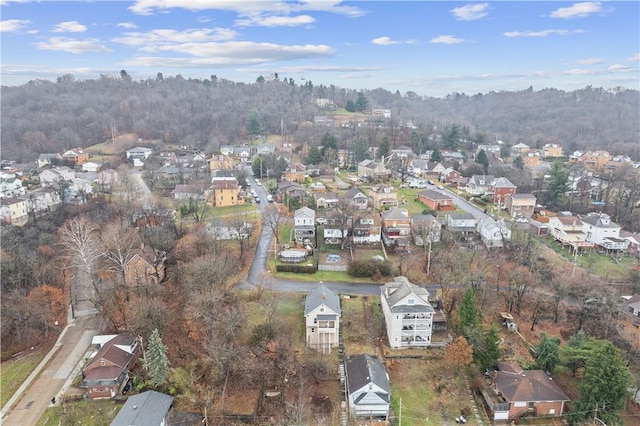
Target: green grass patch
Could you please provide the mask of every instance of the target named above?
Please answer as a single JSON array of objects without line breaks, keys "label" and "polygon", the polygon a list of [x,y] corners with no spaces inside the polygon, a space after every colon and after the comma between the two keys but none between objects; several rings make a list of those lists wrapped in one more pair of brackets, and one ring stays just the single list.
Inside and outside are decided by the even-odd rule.
[{"label": "green grass patch", "polygon": [[[348,356],[365,353],[375,355],[375,334],[377,330],[374,323],[374,312],[380,309],[379,305],[380,297],[370,295],[368,296],[359,296],[346,299],[342,298],[343,338],[345,347],[345,351]],[[371,333],[374,333],[373,337]]]},{"label": "green grass patch", "polygon": [[23,358],[18,360],[11,360],[3,362],[0,366],[2,373],[0,376],[0,403],[3,407],[46,355],[45,349],[40,349]]},{"label": "green grass patch", "polygon": [[290,223],[285,223],[287,224],[282,224],[279,229],[279,240],[281,244],[285,244],[292,243],[294,239],[293,228],[294,230],[294,224]]},{"label": "green grass patch", "polygon": [[346,272],[322,271],[318,271],[314,274],[302,274],[286,272],[279,272],[274,275],[278,278],[287,280],[307,282],[344,282],[367,283],[371,283],[371,279],[350,277]]},{"label": "green grass patch", "polygon": [[66,403],[64,407],[58,406],[48,408],[36,425],[41,426],[78,425],[109,426],[123,405],[108,399],[101,399],[99,400],[84,400]]},{"label": "green grass patch", "polygon": [[259,211],[258,207],[250,203],[245,203],[245,204],[233,206],[221,207],[211,207],[207,213],[209,217],[215,218],[219,217],[230,216],[234,216],[238,214],[243,214],[248,213],[255,214],[255,217],[259,217]]}]

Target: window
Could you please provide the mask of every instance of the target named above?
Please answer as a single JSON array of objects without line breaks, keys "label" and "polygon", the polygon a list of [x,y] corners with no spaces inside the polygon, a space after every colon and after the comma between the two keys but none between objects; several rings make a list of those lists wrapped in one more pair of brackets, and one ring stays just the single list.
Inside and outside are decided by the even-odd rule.
[{"label": "window", "polygon": [[311,331],[313,333],[315,333],[315,328],[312,328]]},{"label": "window", "polygon": [[549,413],[547,414],[551,415],[555,415],[555,409],[549,409]]},{"label": "window", "polygon": [[407,302],[408,305],[413,305],[415,304],[415,300],[413,299],[408,299]]}]

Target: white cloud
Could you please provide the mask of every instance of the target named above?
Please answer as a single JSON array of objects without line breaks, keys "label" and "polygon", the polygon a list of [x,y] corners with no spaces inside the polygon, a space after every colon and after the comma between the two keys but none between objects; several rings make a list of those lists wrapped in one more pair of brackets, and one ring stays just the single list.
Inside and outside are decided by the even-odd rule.
[{"label": "white cloud", "polygon": [[577,61],[577,64],[582,65],[592,65],[599,64],[603,62],[603,59],[599,58],[586,58],[588,59],[584,59]]},{"label": "white cloud", "polygon": [[503,36],[510,37],[544,37],[552,35],[568,36],[567,35],[583,33],[585,31],[580,29],[571,31],[569,30],[561,30],[547,29],[549,30],[533,31],[519,31],[505,32]]},{"label": "white cloud", "polygon": [[451,35],[442,35],[432,39],[430,42],[432,43],[443,44],[454,44],[463,43],[465,39],[455,37]]},{"label": "white cloud", "polygon": [[580,3],[576,3],[571,6],[567,7],[562,7],[552,12],[550,16],[553,18],[567,19],[578,18],[586,17],[592,14],[599,13],[604,11],[600,2],[582,2]]},{"label": "white cloud", "polygon": [[83,25],[76,21],[65,21],[67,22],[62,22],[58,24],[54,27],[52,31],[58,33],[70,32],[74,33],[78,33],[85,32],[88,28],[84,25]]},{"label": "white cloud", "polygon": [[640,53],[636,53],[636,54],[632,56],[625,59],[625,61],[630,62],[639,62],[640,60]]},{"label": "white cloud", "polygon": [[222,28],[208,28],[206,29],[188,29],[183,31],[179,31],[170,29],[158,29],[147,32],[126,32],[120,37],[115,38],[111,41],[131,46],[145,46],[146,49],[151,50],[155,49],[156,45],[160,45],[178,43],[199,43],[230,40],[234,39],[238,34],[233,30]]},{"label": "white cloud", "polygon": [[487,11],[489,6],[488,3],[479,3],[475,4],[471,4],[455,8],[450,11],[455,17],[458,20],[468,21],[480,19],[488,15]]},{"label": "white cloud", "polygon": [[137,29],[138,27],[135,23],[131,22],[124,22],[116,24],[117,27],[119,27],[127,29]]},{"label": "white cloud", "polygon": [[564,72],[564,74],[569,75],[585,75],[589,74],[589,71],[581,69],[571,69],[573,70],[568,70]]},{"label": "white cloud", "polygon": [[632,68],[630,67],[625,65],[619,64],[614,64],[608,67],[610,68],[607,68],[611,71],[624,71],[629,70]]},{"label": "white cloud", "polygon": [[17,32],[25,29],[27,25],[32,22],[29,20],[23,20],[16,19],[12,20],[8,20],[0,21],[0,32]]},{"label": "white cloud", "polygon": [[239,19],[235,21],[236,24],[243,27],[250,26],[275,27],[286,26],[293,26],[308,25],[314,23],[315,19],[308,15],[300,15],[296,16],[258,16]]},{"label": "white cloud", "polygon": [[221,43],[212,42],[204,43],[188,43],[156,46],[152,49],[143,48],[144,51],[167,52],[173,52],[188,55],[192,57],[163,57],[141,56],[130,59],[124,64],[130,66],[145,66],[188,67],[229,66],[251,65],[271,62],[331,56],[335,53],[333,49],[325,45],[281,45],[270,43],[240,42],[233,41]]},{"label": "white cloud", "polygon": [[386,46],[389,45],[401,44],[401,42],[392,40],[388,37],[385,36],[383,37],[376,38],[371,41],[373,44]]},{"label": "white cloud", "polygon": [[344,5],[338,0],[304,0],[296,2],[282,1],[271,1],[249,0],[244,1],[232,0],[138,0],[128,9],[137,14],[148,15],[160,11],[176,8],[180,8],[193,11],[212,10],[225,10],[235,12],[244,17],[253,17],[262,14],[272,14],[276,10],[281,16],[306,11],[320,11],[355,17],[364,15],[364,11],[357,7]]},{"label": "white cloud", "polygon": [[111,52],[111,50],[103,45],[100,45],[98,39],[92,39],[80,40],[62,37],[53,37],[45,42],[39,42],[35,44],[38,49],[43,50],[61,51],[78,54],[82,53],[101,52]]},{"label": "white cloud", "polygon": [[[278,67],[279,72],[290,74],[297,74],[315,72],[339,72],[358,73],[382,70],[385,67],[377,66],[364,67],[348,66],[326,65],[312,65]],[[265,73],[272,72],[272,69],[266,68],[263,69],[259,68],[239,68],[236,70],[243,72]]]}]

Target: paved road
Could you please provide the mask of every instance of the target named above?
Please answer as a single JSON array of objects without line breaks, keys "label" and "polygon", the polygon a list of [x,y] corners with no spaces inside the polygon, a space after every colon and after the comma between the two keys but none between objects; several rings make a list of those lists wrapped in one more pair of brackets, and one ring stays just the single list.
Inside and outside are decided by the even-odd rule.
[{"label": "paved road", "polygon": [[96,316],[86,316],[70,322],[56,344],[12,399],[3,407],[1,425],[6,426],[16,426],[35,425],[44,413],[53,397],[57,398],[67,390],[73,379],[78,373],[77,367],[90,346],[92,337],[102,330],[102,320]]},{"label": "paved road", "polygon": [[478,220],[495,219],[487,214],[481,209],[470,203],[463,198],[459,196],[454,192],[445,188],[440,190],[439,191],[448,195],[452,197],[456,206],[461,209],[471,214]]}]

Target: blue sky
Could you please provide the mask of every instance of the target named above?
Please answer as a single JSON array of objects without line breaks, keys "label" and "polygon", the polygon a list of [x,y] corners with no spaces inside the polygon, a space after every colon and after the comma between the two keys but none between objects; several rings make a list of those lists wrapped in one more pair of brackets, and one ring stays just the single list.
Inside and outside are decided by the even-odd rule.
[{"label": "blue sky", "polygon": [[567,2],[531,1],[456,2],[450,1],[368,1],[310,0],[294,1],[200,0],[76,1],[24,1],[0,0],[1,85],[19,85],[34,79],[53,79],[68,72],[78,79],[92,79],[104,74],[116,76],[124,68],[135,80],[180,74],[186,78],[208,78],[213,75],[235,81],[254,82],[259,75],[293,78],[297,85],[309,80],[314,83],[356,89],[383,89],[439,97],[455,92],[471,94],[507,90],[555,88],[572,91],[587,86],[640,88],[640,1]]}]

